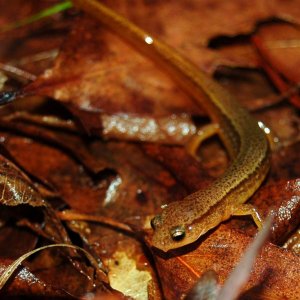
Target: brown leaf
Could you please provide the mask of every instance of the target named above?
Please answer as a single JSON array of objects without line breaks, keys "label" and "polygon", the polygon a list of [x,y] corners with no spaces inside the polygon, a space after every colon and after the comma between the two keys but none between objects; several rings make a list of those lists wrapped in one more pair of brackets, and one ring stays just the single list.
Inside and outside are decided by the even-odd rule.
[{"label": "brown leaf", "polygon": [[0,201],[1,205],[10,206],[17,206],[26,204],[32,207],[37,207],[41,209],[44,213],[46,221],[45,231],[45,235],[51,239],[57,242],[63,242],[67,243],[71,241],[58,218],[54,215],[52,208],[48,204],[42,197],[34,187],[27,176],[19,169],[12,163],[6,159],[2,156],[0,156],[1,196],[2,194]]},{"label": "brown leaf", "polygon": [[269,80],[259,71],[255,69],[246,69],[248,70],[238,68],[234,69],[224,68],[219,68],[217,74],[216,72],[216,77],[219,83],[226,87],[240,102],[247,110],[252,111],[261,110],[268,107],[276,105],[283,97],[276,94],[274,88],[270,84]]},{"label": "brown leaf", "polygon": [[[164,292],[167,299],[178,299],[189,290],[202,273],[208,270],[213,270],[217,273],[221,284],[225,281],[233,267],[237,264],[246,246],[250,242],[250,238],[235,231],[227,230],[223,224],[213,233],[201,241],[201,244],[196,248],[189,247],[189,251],[182,254],[177,253],[176,257],[161,257],[155,254],[156,265],[161,278]],[[269,244],[263,248],[261,255],[257,259],[255,266],[249,281],[243,292],[243,297],[240,299],[298,299],[300,295],[299,289],[291,289],[291,286],[296,286],[300,278],[299,267],[300,261],[298,257],[287,251]]]},{"label": "brown leaf", "polygon": [[[175,199],[179,199],[185,195],[187,190],[194,190],[198,187],[206,185],[209,179],[206,172],[183,150],[179,148],[162,146],[153,146],[143,147],[136,145],[115,142],[107,143],[96,141],[90,144],[89,157],[95,157],[95,161],[100,160],[110,169],[119,174],[107,173],[92,177],[79,165],[62,152],[52,147],[28,139],[1,134],[4,138],[3,144],[20,165],[30,173],[58,191],[71,208],[87,213],[103,213],[122,219],[138,215],[154,214],[162,204]],[[76,147],[75,144],[69,146]]]},{"label": "brown leaf", "polygon": [[35,207],[40,207],[47,206],[45,202],[42,198],[35,190],[31,185],[29,180],[24,173],[22,173],[19,169],[6,159],[2,156],[0,156],[0,165],[1,187],[1,195],[2,195],[0,200],[2,204],[10,206],[15,206],[24,204],[28,204]]},{"label": "brown leaf", "polygon": [[[39,21],[4,33],[0,32],[0,40],[1,44],[0,51],[0,58],[1,62],[5,62],[37,75],[42,73],[45,69],[51,67],[54,59],[63,40],[69,25],[68,19],[56,15],[56,18],[45,18]],[[12,0],[8,6],[6,0],[0,0],[0,25],[2,30],[5,25],[11,24],[37,13],[41,10],[48,8],[53,4],[53,0],[48,0],[37,2],[33,0],[24,1],[16,0]]]},{"label": "brown leaf", "polygon": [[[60,297],[68,299],[72,297],[64,289],[56,288],[45,282],[32,273],[28,268],[24,267],[20,267],[14,277],[11,281],[5,288],[1,295],[10,296],[17,296],[24,295],[42,297]],[[14,261],[10,260],[5,260],[1,259],[0,266],[0,274],[2,274],[5,269]]]},{"label": "brown leaf", "polygon": [[73,231],[79,234],[88,249],[97,256],[104,257],[108,270],[108,275],[111,286],[126,295],[139,299],[149,299],[158,300],[162,298],[160,287],[158,281],[157,275],[153,268],[151,261],[141,243],[134,234],[123,234],[115,228],[110,228],[94,223],[73,221],[68,223],[69,228]]},{"label": "brown leaf", "polygon": [[281,244],[286,241],[287,237],[298,227],[300,223],[300,219],[298,218],[300,210],[300,179],[295,179],[297,180],[283,181],[274,183],[267,186],[260,190],[251,201],[255,205],[259,207],[261,211],[263,211],[265,217],[267,212],[271,209],[274,211],[274,224],[272,230],[271,241],[276,244]]},{"label": "brown leaf", "polygon": [[[59,201],[59,208],[65,208],[65,204],[81,212],[134,223],[137,233],[144,227],[145,216],[158,212],[162,204],[177,200],[200,188],[205,188],[215,177],[220,176],[229,163],[226,154],[215,138],[204,144],[199,151],[202,160],[199,164],[181,148],[148,144],[144,145],[119,142],[106,142],[77,134],[76,129],[71,133],[58,126],[55,130],[17,120],[1,120],[1,142],[8,150],[17,163],[37,182],[51,188],[61,199],[51,200],[53,204]],[[53,67],[28,88],[31,92],[49,95],[61,101],[83,123],[89,132],[101,129],[103,112],[136,114],[157,120],[158,116],[186,113],[190,115],[202,116],[203,112],[154,64],[87,16],[78,19]],[[252,32],[257,22],[272,16],[297,17],[294,0],[283,7],[278,1],[244,1],[222,2],[189,0],[172,3],[161,1],[136,1],[118,3],[110,1],[112,5],[147,30],[177,48],[202,68],[211,72],[221,64],[232,66],[256,66],[256,57],[249,45],[228,53],[206,47],[211,41],[211,47],[219,41],[234,45],[238,38],[233,41],[237,34],[248,34]],[[205,270],[214,268],[223,283],[251,238],[227,227],[235,221],[231,219],[226,226],[221,226],[208,234],[196,244],[187,247],[191,252],[168,258],[162,257],[157,252],[153,253],[166,298],[175,299],[186,292]],[[299,130],[298,112],[286,104],[261,111],[256,115],[271,127],[286,147],[273,154],[272,169],[267,183],[281,179],[281,184],[268,186],[253,199],[259,209],[268,210],[273,198],[276,207],[289,207],[294,196],[298,197],[296,181],[291,180],[300,177],[297,163]],[[153,281],[148,294],[158,300],[160,293],[146,248],[139,234],[127,237],[116,228],[110,228],[94,223],[71,221],[67,225],[73,239],[80,242],[98,258],[105,256],[105,261],[118,261],[117,253],[122,253],[137,264],[137,269],[151,273]],[[299,260],[289,252],[268,244],[257,264],[244,297],[265,298],[299,298],[299,292],[292,288],[299,280]],[[225,84],[230,76],[234,86],[239,86],[234,91],[252,109],[260,107],[248,99],[263,99],[274,96],[274,92],[260,73],[235,70],[233,76],[227,72],[221,81]],[[49,276],[57,287],[62,273],[69,289],[84,289],[87,285],[80,280],[70,278],[73,268],[64,269],[50,254],[43,254],[30,266],[40,275]],[[297,225],[298,206],[287,212],[296,218],[281,220],[278,216],[277,241],[279,236],[285,238]],[[249,234],[257,231],[245,226],[241,218],[236,218],[237,228]],[[264,102],[260,108],[266,108],[265,103],[277,104],[277,102]],[[34,247],[34,240],[23,247]],[[248,58],[234,56],[243,55],[245,49]],[[45,266],[50,267],[45,271],[39,271]],[[50,103],[51,109],[57,107]],[[17,57],[25,55],[20,52]],[[15,210],[15,218],[19,216]]]},{"label": "brown leaf", "polygon": [[64,149],[68,152],[72,154],[76,158],[83,163],[84,166],[93,172],[97,173],[105,168],[106,166],[104,162],[98,159],[98,160],[93,157],[89,151],[89,147],[84,138],[76,134],[68,133],[70,132],[56,131],[56,132],[52,130],[38,126],[33,125],[20,122],[8,122],[1,119],[0,124],[2,128],[8,129],[12,129],[23,134],[27,136],[35,137],[41,140],[45,140],[46,142],[50,142],[59,146]]},{"label": "brown leaf", "polygon": [[[50,96],[63,102],[67,105],[71,104],[83,110],[111,113],[151,114],[156,116],[177,113],[199,114],[201,111],[185,94],[181,92],[171,80],[151,62],[103,27],[96,21],[85,18],[77,21],[62,51],[56,61],[54,68],[48,71],[30,86],[24,89],[28,92],[32,92]],[[277,14],[276,10],[266,4],[261,5],[261,1],[253,2],[244,1],[243,6],[244,14],[240,14],[240,2],[221,3],[192,1],[178,1],[172,5],[162,2],[144,4],[136,1],[136,10],[130,10],[128,4],[117,5],[116,9],[154,35],[156,34],[172,46],[188,54],[189,58],[197,64],[207,68],[213,52],[204,48],[210,38],[217,35],[232,35],[250,32],[253,28],[257,21]],[[229,20],[218,17],[225,13],[232,16]],[[149,19],[148,15],[156,15],[155,20]],[[218,60],[214,56],[212,64]],[[111,5],[116,6],[112,1]],[[203,14],[203,18],[198,16]],[[147,24],[143,21],[147,19]]]},{"label": "brown leaf", "polygon": [[[114,113],[151,114],[156,116],[182,112],[193,114],[201,112],[174,84],[166,75],[152,65],[149,60],[137,53],[128,45],[102,27],[95,21],[86,18],[77,23],[55,64],[54,68],[49,70],[32,85],[26,88],[26,92],[35,92],[55,98],[84,110],[95,111],[103,111],[107,113]],[[139,10],[135,10],[137,15],[132,17],[135,22],[145,25],[145,29],[154,34],[159,33],[160,37],[176,47],[182,48],[197,64],[205,65],[205,55],[199,55],[208,39],[215,35],[233,34],[236,30],[236,26],[238,22],[240,32],[250,30],[257,19],[270,16],[267,5],[262,11],[257,10],[256,4],[245,3],[251,11],[250,15],[234,13],[239,7],[238,3],[226,4],[215,4],[212,12],[210,5],[199,2],[192,3],[188,6],[181,2],[172,5],[166,5],[162,3],[157,3],[147,6],[139,5]],[[180,12],[181,17],[176,22],[176,30],[165,24],[171,14],[173,17]],[[156,23],[146,25],[142,20],[151,11],[155,11]],[[236,17],[229,22],[223,23],[218,14],[225,11]],[[206,18],[193,17],[195,11],[203,13]],[[125,5],[118,8],[125,13],[129,13]],[[212,26],[205,26],[201,23],[210,20]],[[213,22],[213,18],[219,18],[217,22]],[[242,22],[244,27],[239,26]]]},{"label": "brown leaf", "polygon": [[[299,29],[291,24],[281,23],[262,27],[254,37],[253,40],[258,49],[263,61],[262,64],[271,79],[280,91],[285,92],[291,86],[300,82],[300,72],[294,65],[299,65],[300,61],[300,46],[299,48],[300,33]],[[298,95],[293,95],[291,99],[292,103],[295,103],[299,108],[300,102]],[[285,77],[289,82],[289,83],[284,82],[280,77],[276,75],[277,72]]]},{"label": "brown leaf", "polygon": [[[34,188],[27,177],[15,166],[4,157],[0,156],[1,184],[1,204],[7,206],[18,206],[26,204],[33,207],[38,207],[43,211],[45,220],[44,221],[44,226],[33,222],[32,225],[27,221],[23,222],[23,224],[29,223],[29,227],[44,237],[57,243],[65,243],[71,245],[71,241],[65,229],[53,210],[48,204]],[[66,252],[67,255],[76,268],[83,274],[85,274],[86,265],[81,262],[75,262],[72,257],[76,256],[77,254],[71,251]],[[100,274],[98,281],[102,280],[105,281],[105,275],[101,272],[96,272]],[[97,266],[101,264],[101,260],[98,260]],[[26,214],[22,217],[26,219]]]},{"label": "brown leaf", "polygon": [[300,31],[296,25],[284,23],[280,23],[267,26],[261,27],[256,36],[260,39],[261,43],[260,45],[262,53],[264,56],[264,60],[268,62],[273,68],[282,74],[290,81],[297,84],[300,80],[300,73],[298,68],[295,68],[295,65],[299,65],[300,61],[300,48],[299,44],[300,38]]},{"label": "brown leaf", "polygon": [[291,250],[298,255],[300,255],[300,229],[298,229],[286,242],[284,246],[284,248]]},{"label": "brown leaf", "polygon": [[[15,259],[19,257],[23,254],[31,250],[36,246],[37,240],[37,236],[24,228],[19,228],[12,225],[6,224],[0,228],[0,257],[3,258]],[[1,214],[8,213],[8,209],[1,207]],[[8,248],[7,245],[14,245]],[[10,212],[11,216],[13,213],[11,210]]]},{"label": "brown leaf", "polygon": [[58,58],[54,67],[49,73],[34,83],[25,90],[49,96],[62,101],[67,104],[71,103],[83,110],[110,113],[126,113],[162,116],[178,112],[195,113],[200,110],[188,100],[187,96],[174,85],[172,80],[154,66],[152,62],[145,58],[117,37],[101,27],[97,21],[86,18],[77,21],[68,41]]},{"label": "brown leaf", "polygon": [[298,178],[300,177],[300,168],[299,164],[294,162],[297,162],[299,157],[300,143],[298,142],[294,144],[287,147],[283,147],[278,151],[273,154],[272,161],[272,167],[270,175],[270,180],[282,180],[286,179],[286,180]]}]

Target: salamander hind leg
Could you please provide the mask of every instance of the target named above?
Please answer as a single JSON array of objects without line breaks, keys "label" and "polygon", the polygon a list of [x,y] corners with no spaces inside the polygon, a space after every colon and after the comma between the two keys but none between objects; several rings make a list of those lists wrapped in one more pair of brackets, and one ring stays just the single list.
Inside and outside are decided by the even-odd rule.
[{"label": "salamander hind leg", "polygon": [[265,125],[262,121],[258,121],[258,125],[262,130],[265,134],[269,143],[270,148],[272,152],[274,152],[278,150],[282,147],[282,145],[279,139],[271,129]]},{"label": "salamander hind leg", "polygon": [[251,215],[253,219],[259,230],[262,228],[262,219],[256,208],[253,205],[249,204],[243,204],[239,206],[233,211],[232,215],[237,216]]},{"label": "salamander hind leg", "polygon": [[203,141],[219,133],[219,125],[214,123],[213,123],[206,125],[199,129],[198,129],[197,133],[193,135],[185,146],[187,152],[197,160],[199,160],[199,158],[197,155],[197,150]]}]

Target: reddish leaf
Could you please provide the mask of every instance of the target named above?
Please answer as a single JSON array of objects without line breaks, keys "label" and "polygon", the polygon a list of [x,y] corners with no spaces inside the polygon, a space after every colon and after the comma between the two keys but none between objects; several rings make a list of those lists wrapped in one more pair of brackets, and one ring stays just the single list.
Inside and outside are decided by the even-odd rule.
[{"label": "reddish leaf", "polygon": [[[156,68],[152,62],[142,56],[120,39],[101,27],[97,21],[87,19],[79,19],[76,26],[64,48],[57,60],[53,69],[46,75],[27,88],[28,91],[51,96],[62,101],[67,104],[71,102],[82,110],[95,111],[102,111],[106,113],[122,113],[168,115],[178,112],[196,113],[199,109],[189,101],[187,97],[173,83],[165,74]],[[86,35],[86,31],[91,33]],[[65,65],[70,65],[67,69]]]},{"label": "reddish leaf", "polygon": [[298,227],[300,223],[300,219],[298,218],[300,211],[300,180],[299,179],[295,180],[291,180],[287,182],[278,182],[267,186],[259,191],[251,202],[258,206],[259,206],[262,211],[266,212],[271,209],[274,209],[275,218],[274,219],[274,225],[272,229],[272,234],[271,241],[277,244],[281,244],[286,241],[287,237]]},{"label": "reddish leaf", "polygon": [[[53,190],[58,199],[50,198],[53,205],[62,209],[67,205],[78,213],[90,214],[91,219],[86,222],[67,219],[65,223],[74,241],[82,244],[99,259],[104,258],[108,266],[122,261],[117,254],[122,253],[129,259],[135,261],[138,271],[151,273],[148,297],[160,300],[159,279],[167,299],[176,299],[186,292],[205,270],[214,268],[223,283],[251,239],[245,235],[257,232],[250,217],[233,219],[209,233],[195,244],[174,253],[179,256],[165,257],[153,250],[153,256],[157,266],[158,280],[151,264],[150,250],[145,247],[141,230],[149,225],[149,219],[144,217],[158,212],[162,204],[181,199],[187,194],[201,188],[206,188],[215,177],[221,176],[229,163],[226,153],[214,137],[199,149],[201,162],[197,162],[180,147],[127,143],[118,141],[108,142],[87,137],[74,125],[71,132],[61,125],[46,128],[42,122],[33,122],[7,117],[11,112],[30,111],[40,115],[52,113],[57,108],[52,101],[46,109],[29,101],[20,102],[1,111],[1,143],[8,149],[11,156],[31,177],[34,182]],[[188,114],[188,119],[192,114],[200,124],[206,120],[198,118],[204,114],[159,68],[132,48],[87,16],[77,19],[54,66],[29,87],[26,91],[49,95],[61,101],[83,124],[91,134],[103,132],[103,113],[126,113],[130,116],[151,118],[156,121],[162,116]],[[297,1],[291,1],[283,6],[277,1],[244,1],[222,2],[189,0],[170,3],[163,1],[135,1],[119,3],[108,1],[119,11],[147,30],[177,48],[206,71],[213,72],[219,65],[257,67],[256,55],[245,37],[245,46],[233,47],[241,41],[239,34],[251,34],[257,23],[270,17],[299,18],[294,7]],[[233,70],[223,72],[220,81],[225,84],[232,78],[231,89],[250,110],[266,108],[255,115],[271,127],[281,142],[282,148],[273,154],[272,169],[265,188],[251,200],[264,213],[272,207],[290,213],[292,218],[283,220],[277,215],[275,240],[282,243],[298,225],[299,202],[292,200],[298,197],[298,182],[291,179],[300,178],[298,163],[299,118],[298,112],[287,103],[276,106],[283,95],[276,95],[262,74],[255,71]],[[299,280],[299,259],[290,252],[268,244],[257,264],[243,298],[299,298],[299,291],[293,288]],[[33,273],[41,279],[49,278],[51,285],[62,289],[66,280],[66,288],[81,294],[90,288],[90,283],[80,277],[71,266],[65,268],[61,256],[48,252],[35,258],[28,265]],[[17,49],[11,54],[19,58],[35,49],[43,49],[49,45],[34,44],[30,37],[27,44],[37,48]],[[18,225],[25,224],[34,229],[35,223],[26,223],[23,218],[26,212],[22,208],[19,215],[15,209],[12,216],[19,220]],[[135,228],[127,236],[113,225],[126,222]],[[36,240],[30,236],[22,249],[34,247]],[[15,226],[2,227],[4,244],[11,227],[17,232]],[[95,222],[97,217],[113,221],[105,226]],[[71,116],[64,111],[60,115],[65,120]],[[100,285],[100,289],[107,290],[106,286]],[[230,225],[239,230],[230,230]],[[18,255],[20,249],[11,255]]]},{"label": "reddish leaf", "polygon": [[[67,18],[56,16],[56,18],[47,18],[38,22],[10,31],[4,33],[0,33],[1,48],[0,49],[0,58],[1,62],[5,61],[14,66],[16,66],[38,75],[51,66],[54,58],[57,54],[57,50],[60,46],[64,38],[65,33],[68,28],[68,22]],[[6,0],[0,0],[0,23],[1,29],[6,25],[11,24],[17,21],[30,16],[36,13],[53,5],[54,1],[50,0],[41,1],[37,2],[33,0],[24,1],[16,0],[12,0],[8,6]]]},{"label": "reddish leaf", "polygon": [[[102,180],[102,176],[93,178],[71,159],[60,151],[48,146],[26,139],[5,135],[4,145],[18,162],[29,172],[57,190],[66,202],[74,209],[89,213],[104,213],[123,219],[130,216],[149,214],[155,213],[163,203],[183,197],[186,193],[186,186],[189,190],[193,190],[197,187],[204,186],[208,183],[207,173],[200,168],[198,164],[181,149],[172,147],[150,146],[145,148],[146,152],[140,146],[121,143],[103,143],[95,140],[90,146],[90,157],[95,157],[95,161],[101,160],[106,163],[107,167],[118,172],[118,176],[112,174]],[[159,157],[165,156],[170,158],[164,162],[165,167],[160,165]],[[37,154],[43,152],[43,156]],[[117,184],[118,179],[122,181]],[[181,167],[186,164],[186,168]],[[198,181],[202,177],[202,181]]]},{"label": "reddish leaf", "polygon": [[[300,80],[300,71],[294,66],[300,64],[300,47],[297,46],[297,43],[300,39],[300,32],[297,27],[290,24],[284,24],[276,24],[261,28],[253,39],[256,47],[257,47],[262,58],[262,64],[269,76],[280,91],[285,92],[288,88],[294,84],[298,84]],[[296,94],[291,97],[292,102],[299,107],[300,103],[299,97]],[[281,79],[279,75],[280,74],[290,81],[287,83]],[[280,73],[278,75],[276,71]]]},{"label": "reddish leaf", "polygon": [[[64,289],[56,288],[45,282],[32,273],[31,273],[29,269],[25,267],[18,268],[18,270],[16,275],[6,287],[2,294],[6,296],[17,296],[21,295],[47,297],[58,297],[65,298],[67,299],[72,297]],[[14,261],[8,260],[4,260],[2,259],[0,263],[0,274],[4,273],[2,272]]]},{"label": "reddish leaf", "polygon": [[[167,299],[176,299],[187,292],[201,275],[204,272],[211,269],[217,273],[221,284],[224,282],[232,269],[237,263],[250,239],[244,235],[240,234],[235,231],[231,231],[222,226],[220,228],[201,241],[197,248],[190,248],[188,252],[180,255],[163,258],[157,255],[155,257],[156,263],[162,282],[165,295]],[[270,244],[263,248],[262,252],[257,260],[249,282],[245,288],[242,299],[296,299],[300,298],[300,289],[290,289],[291,285],[296,287],[300,276],[299,270],[300,258],[285,250],[280,249]]]},{"label": "reddish leaf", "polygon": [[[26,92],[37,93],[50,96],[69,105],[70,103],[83,110],[112,113],[152,114],[156,116],[182,112],[193,114],[201,112],[174,84],[169,78],[148,60],[117,37],[101,27],[98,22],[86,18],[78,20],[53,68],[49,70],[32,85],[26,88]],[[171,45],[189,54],[189,58],[199,65],[207,66],[212,54],[203,47],[211,37],[218,35],[233,35],[251,31],[258,20],[277,15],[275,9],[266,6],[261,9],[260,2],[243,2],[243,9],[247,14],[239,14],[240,2],[222,3],[212,3],[191,1],[187,4],[184,0],[171,4],[157,2],[149,4],[138,4],[138,10],[127,10],[129,4],[117,5],[116,8],[139,24],[152,34],[157,35]],[[219,14],[223,15],[225,11],[232,16],[230,22],[220,19]],[[148,18],[150,13],[156,16],[155,22]],[[88,120],[84,120],[88,127],[91,127]],[[213,63],[218,60],[214,56]],[[204,18],[199,17],[200,11]],[[143,21],[147,19],[147,24]]]},{"label": "reddish leaf", "polygon": [[297,26],[290,24],[284,23],[280,23],[262,27],[255,36],[255,37],[259,38],[260,43],[257,45],[263,56],[264,60],[270,64],[273,68],[282,74],[290,81],[293,83],[298,83],[300,80],[300,72],[298,68],[295,68],[295,65],[299,65],[300,61],[300,48],[298,45],[300,38],[300,31]]}]

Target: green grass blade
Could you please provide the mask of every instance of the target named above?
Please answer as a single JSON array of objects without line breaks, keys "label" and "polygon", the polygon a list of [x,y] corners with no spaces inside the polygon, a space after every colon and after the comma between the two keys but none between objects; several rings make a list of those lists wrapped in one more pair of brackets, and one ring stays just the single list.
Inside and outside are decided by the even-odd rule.
[{"label": "green grass blade", "polygon": [[68,9],[72,7],[73,6],[72,1],[65,1],[63,2],[46,9],[39,12],[29,17],[13,23],[7,25],[2,27],[0,30],[2,32],[6,32],[10,30],[15,29],[34,22],[44,18],[55,14]]}]

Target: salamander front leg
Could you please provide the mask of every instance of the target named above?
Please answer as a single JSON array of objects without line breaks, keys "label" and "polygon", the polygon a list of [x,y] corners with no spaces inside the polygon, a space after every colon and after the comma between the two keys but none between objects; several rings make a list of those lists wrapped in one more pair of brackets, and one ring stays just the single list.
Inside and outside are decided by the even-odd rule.
[{"label": "salamander front leg", "polygon": [[256,208],[253,205],[249,204],[242,204],[231,214],[237,216],[251,215],[259,230],[263,229],[262,228],[262,219]]},{"label": "salamander front leg", "polygon": [[219,125],[214,123],[213,123],[206,125],[199,129],[198,129],[197,133],[193,135],[185,146],[188,153],[192,156],[197,160],[199,160],[199,158],[197,155],[197,150],[203,141],[219,133]]}]

